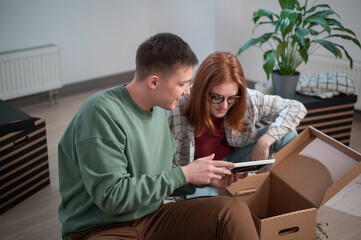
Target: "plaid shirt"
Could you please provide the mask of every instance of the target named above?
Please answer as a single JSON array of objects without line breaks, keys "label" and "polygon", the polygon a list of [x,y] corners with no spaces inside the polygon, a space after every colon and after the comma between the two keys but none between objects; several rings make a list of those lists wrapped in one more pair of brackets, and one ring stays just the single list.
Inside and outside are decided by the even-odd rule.
[{"label": "plaid shirt", "polygon": [[[307,111],[303,104],[297,101],[288,99],[284,99],[278,96],[272,95],[264,95],[260,92],[252,89],[247,89],[247,108],[243,119],[248,124],[245,132],[238,132],[231,128],[226,120],[224,122],[226,137],[228,144],[233,147],[241,147],[257,142],[257,129],[256,124],[261,121],[267,121],[271,122],[267,132],[271,136],[278,140],[290,132],[296,129],[299,123],[305,116]],[[185,104],[189,97],[186,94],[180,101],[173,111],[167,111],[168,121],[171,130],[176,141],[177,148],[174,158],[174,164],[182,166],[186,165],[194,160],[195,145],[194,136],[194,128],[187,123],[187,119],[181,112],[181,107]]]}]

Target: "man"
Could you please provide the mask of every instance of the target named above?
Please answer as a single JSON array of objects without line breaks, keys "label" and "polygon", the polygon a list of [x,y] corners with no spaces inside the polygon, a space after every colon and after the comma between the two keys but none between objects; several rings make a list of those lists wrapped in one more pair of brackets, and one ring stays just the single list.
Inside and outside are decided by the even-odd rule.
[{"label": "man", "polygon": [[189,95],[189,83],[192,77],[193,67],[199,62],[187,43],[177,36],[169,33],[161,33],[150,38],[139,46],[136,56],[136,67],[134,79],[127,85],[122,85],[93,95],[83,104],[67,128],[59,144],[59,180],[62,202],[59,208],[59,218],[63,226],[62,231],[64,239],[159,239],[239,239],[244,236],[248,239],[256,239],[257,235],[247,206],[230,197],[221,197],[179,201],[175,203],[162,204],[162,199],[167,196],[194,192],[196,185],[210,184],[214,187],[225,188],[242,176],[232,174],[228,169],[233,168],[233,163],[221,161],[212,161],[213,156],[206,157],[182,167],[171,165],[175,148],[175,142],[168,126],[164,109],[172,110],[184,93]]}]

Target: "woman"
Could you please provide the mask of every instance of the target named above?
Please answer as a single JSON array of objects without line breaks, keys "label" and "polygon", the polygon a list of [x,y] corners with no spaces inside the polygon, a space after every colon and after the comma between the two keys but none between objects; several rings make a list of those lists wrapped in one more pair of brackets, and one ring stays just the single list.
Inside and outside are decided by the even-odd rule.
[{"label": "woman", "polygon": [[[185,95],[173,111],[168,112],[168,122],[176,140],[177,148],[174,159],[175,164],[183,166],[198,158],[215,154],[215,160],[223,160],[234,162],[250,161],[266,159],[272,154],[278,151],[298,135],[295,130],[300,121],[304,118],[307,112],[302,103],[272,95],[264,95],[258,91],[247,88],[242,67],[236,57],[229,53],[223,52],[214,52],[205,59],[199,67],[195,76],[190,96]],[[263,128],[257,128],[256,124],[261,121],[269,121],[269,125]]]}]

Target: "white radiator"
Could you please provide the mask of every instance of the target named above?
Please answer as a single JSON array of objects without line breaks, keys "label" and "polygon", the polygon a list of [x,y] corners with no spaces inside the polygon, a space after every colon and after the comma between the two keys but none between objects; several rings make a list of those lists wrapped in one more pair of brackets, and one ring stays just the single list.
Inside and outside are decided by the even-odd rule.
[{"label": "white radiator", "polygon": [[60,64],[60,51],[59,46],[49,45],[47,46],[39,47],[0,53],[0,99],[7,100],[25,96],[58,89],[62,87]]},{"label": "white radiator", "polygon": [[320,55],[313,54],[310,58],[307,64],[302,64],[298,70],[303,74],[315,74],[319,72],[339,72],[345,74],[352,79],[354,84],[355,90],[355,95],[359,95],[357,101],[355,105],[355,109],[361,110],[361,62],[357,61],[353,61],[353,69],[350,69],[348,60],[342,59],[336,59],[331,56],[328,57]]}]

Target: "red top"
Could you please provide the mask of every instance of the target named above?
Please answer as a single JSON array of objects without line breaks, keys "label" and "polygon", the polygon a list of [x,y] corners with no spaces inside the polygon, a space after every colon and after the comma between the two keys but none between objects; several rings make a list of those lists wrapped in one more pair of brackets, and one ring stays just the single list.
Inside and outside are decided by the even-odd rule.
[{"label": "red top", "polygon": [[195,138],[195,159],[207,156],[213,153],[215,154],[214,160],[221,160],[225,158],[228,154],[232,152],[233,148],[228,145],[226,138],[224,127],[224,118],[218,118],[212,117],[212,121],[215,128],[215,132],[208,128],[206,128],[205,132],[200,136]]}]

